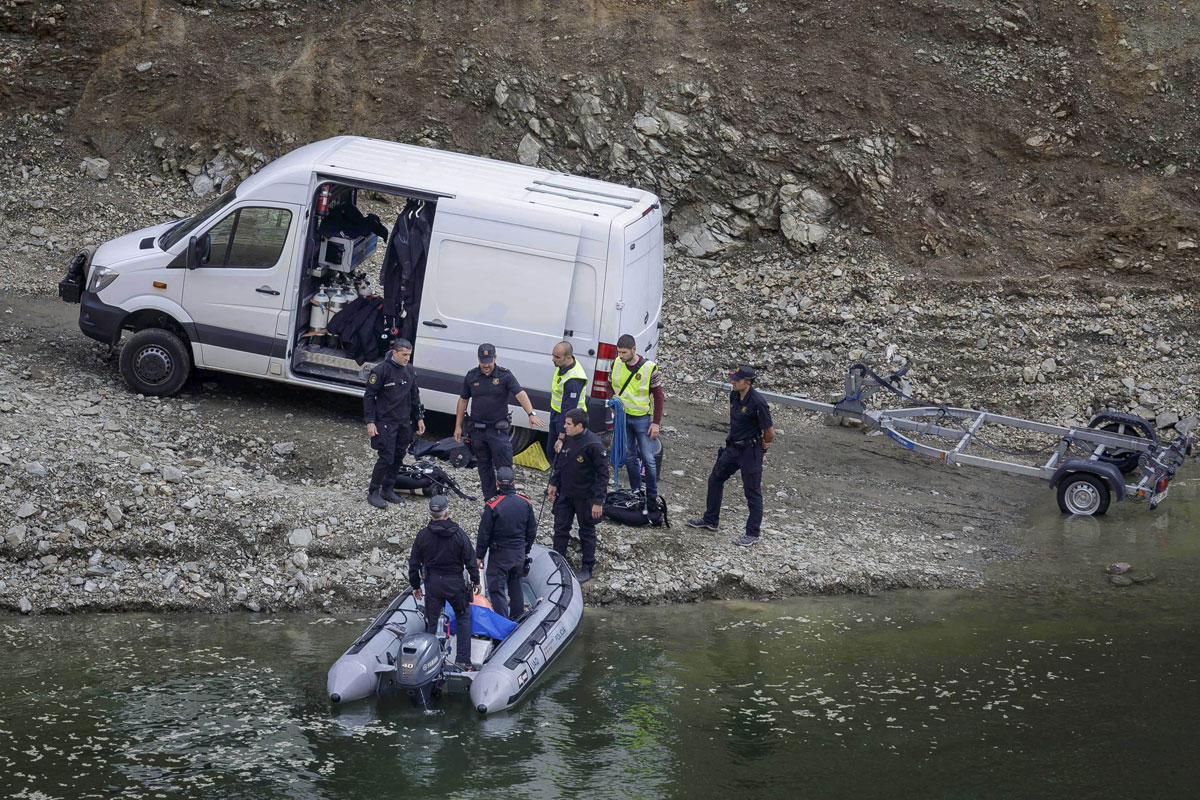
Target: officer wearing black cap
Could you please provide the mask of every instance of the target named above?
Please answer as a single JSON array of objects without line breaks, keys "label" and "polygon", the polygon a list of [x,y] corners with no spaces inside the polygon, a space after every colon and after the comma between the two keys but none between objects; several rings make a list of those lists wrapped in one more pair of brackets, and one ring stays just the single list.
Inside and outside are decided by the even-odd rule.
[{"label": "officer wearing black cap", "polygon": [[564,416],[565,437],[557,460],[557,467],[549,483],[548,492],[553,504],[554,525],[553,548],[565,558],[573,522],[577,519],[579,524],[579,536],[582,549],[581,568],[576,577],[581,584],[591,579],[595,564],[596,535],[595,524],[601,518],[609,477],[609,466],[605,447],[597,435],[587,429],[588,416],[586,410],[575,408],[569,410]]},{"label": "officer wearing black cap", "polygon": [[719,450],[717,460],[708,479],[706,510],[703,517],[687,521],[691,527],[717,531],[718,527],[724,484],[736,471],[741,470],[744,491],[749,510],[745,533],[735,542],[742,547],[756,544],[760,535],[763,512],[762,481],[763,456],[773,441],[774,433],[770,410],[766,400],[751,386],[757,375],[751,366],[742,365],[729,374],[733,388],[730,394],[730,430],[724,447]]},{"label": "officer wearing black cap", "polygon": [[[468,570],[474,595],[480,593],[479,574],[469,537],[461,527],[450,519],[448,499],[443,495],[434,495],[429,502],[431,521],[417,535],[413,543],[409,559],[409,581],[413,588],[413,597],[419,601],[424,597],[424,609],[428,633],[435,631],[445,603],[449,603],[456,617],[456,664],[465,669],[470,669],[470,648],[471,626],[470,607],[471,595],[463,581],[463,569]],[[422,568],[425,572],[422,584]]]},{"label": "officer wearing black cap", "polygon": [[485,500],[497,495],[495,468],[503,466],[512,467],[513,455],[510,438],[509,397],[513,396],[527,414],[531,427],[545,427],[544,421],[537,417],[527,395],[513,374],[506,368],[495,364],[496,350],[491,343],[480,344],[477,351],[479,366],[470,370],[465,376],[456,411],[455,441],[461,441],[464,430],[464,415],[470,402],[469,434],[472,452],[476,455],[482,490]]},{"label": "officer wearing black cap", "polygon": [[536,537],[537,523],[531,501],[515,491],[513,468],[501,466],[496,469],[497,482],[500,493],[486,503],[480,521],[476,545],[476,555],[479,567],[483,569],[485,556],[490,552],[486,569],[488,595],[496,612],[515,621],[524,612],[524,600],[521,581],[525,563]]},{"label": "officer wearing black cap", "polygon": [[371,478],[367,501],[377,508],[386,508],[389,503],[403,503],[404,499],[394,493],[394,487],[399,468],[413,439],[413,428],[419,436],[425,432],[424,413],[414,371],[409,363],[413,344],[401,338],[392,341],[389,353],[369,374],[363,402],[365,418],[372,448],[379,453]]}]

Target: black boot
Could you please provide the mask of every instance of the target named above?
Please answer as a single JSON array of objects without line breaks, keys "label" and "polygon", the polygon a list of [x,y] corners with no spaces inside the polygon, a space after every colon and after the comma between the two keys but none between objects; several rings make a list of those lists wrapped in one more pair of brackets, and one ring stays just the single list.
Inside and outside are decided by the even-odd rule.
[{"label": "black boot", "polygon": [[581,585],[592,579],[592,568],[585,566],[575,575],[577,580]]},{"label": "black boot", "polygon": [[393,488],[389,487],[386,487],[381,490],[380,494],[382,498],[389,503],[400,504],[405,502],[404,498],[396,494]]},{"label": "black boot", "polygon": [[380,489],[376,488],[370,488],[368,496],[368,502],[373,506],[377,508],[388,508],[388,501],[384,499],[381,495]]}]

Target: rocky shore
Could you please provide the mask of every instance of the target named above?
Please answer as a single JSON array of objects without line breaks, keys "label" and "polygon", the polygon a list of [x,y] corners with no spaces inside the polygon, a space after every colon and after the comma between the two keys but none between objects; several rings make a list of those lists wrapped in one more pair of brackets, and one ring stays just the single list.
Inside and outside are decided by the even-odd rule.
[{"label": "rocky shore", "polygon": [[[667,465],[662,487],[673,517],[670,530],[601,527],[598,577],[585,587],[589,603],[662,603],[705,599],[978,585],[990,559],[1019,557],[1012,536],[1031,507],[1052,507],[1053,499],[1037,482],[935,466],[859,430],[823,427],[814,416],[781,410],[766,479],[767,515],[763,542],[749,551],[731,546],[744,512],[737,479],[728,485],[722,532],[701,534],[683,526],[702,506],[707,471],[724,430],[726,408],[705,384],[739,361],[758,366],[763,389],[822,398],[839,395],[846,365],[892,345],[911,363],[914,392],[924,399],[1064,422],[1078,422],[1107,407],[1152,418],[1165,437],[1177,421],[1195,414],[1200,387],[1198,296],[1192,283],[1139,282],[1137,276],[1060,271],[1040,276],[932,277],[901,268],[862,226],[831,220],[816,253],[771,238],[699,258],[676,232],[667,266],[662,362],[668,384]],[[0,158],[12,181],[0,197],[0,563],[0,607],[26,613],[147,609],[268,611],[376,607],[404,586],[408,547],[425,514],[420,501],[378,513],[364,502],[362,486],[370,461],[357,401],[223,376],[200,373],[178,397],[159,400],[129,394],[106,351],[77,332],[76,309],[54,299],[55,287],[74,248],[194,211],[203,201],[195,179],[212,175],[218,156],[206,149],[196,175],[150,146],[139,155],[101,165],[60,135],[53,116],[5,119],[0,132],[10,143]],[[251,152],[227,153],[225,181],[262,162]],[[454,516],[472,533],[479,516],[474,505],[455,500]],[[537,499],[545,476],[523,470],[520,480]],[[475,473],[460,471],[458,481],[472,487]]]}]

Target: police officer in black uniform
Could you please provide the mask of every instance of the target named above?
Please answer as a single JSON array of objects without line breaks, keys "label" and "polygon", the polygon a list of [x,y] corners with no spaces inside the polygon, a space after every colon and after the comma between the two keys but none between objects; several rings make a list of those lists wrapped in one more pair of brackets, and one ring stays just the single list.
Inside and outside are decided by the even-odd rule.
[{"label": "police officer in black uniform", "polygon": [[730,393],[730,430],[724,447],[719,450],[717,460],[709,476],[705,515],[700,518],[687,520],[691,527],[717,531],[718,527],[724,484],[736,471],[741,470],[744,491],[749,510],[745,533],[735,543],[741,546],[752,546],[758,542],[763,514],[762,479],[763,457],[773,441],[774,433],[770,410],[766,400],[751,386],[757,375],[751,366],[742,365],[729,374],[734,390]]},{"label": "police officer in black uniform", "polygon": [[549,497],[553,502],[554,530],[553,549],[565,558],[573,520],[578,519],[580,540],[582,548],[581,568],[576,577],[581,584],[591,579],[595,564],[596,535],[595,524],[601,518],[610,473],[606,450],[598,436],[587,429],[587,412],[579,408],[572,408],[564,416],[565,437],[557,459],[557,467],[548,487]]},{"label": "police officer in black uniform", "polygon": [[476,555],[479,567],[483,569],[485,556],[490,552],[486,568],[486,578],[488,594],[496,612],[513,620],[519,619],[525,609],[521,578],[525,572],[525,564],[536,537],[537,522],[531,501],[515,491],[513,468],[501,466],[496,469],[497,482],[500,493],[486,503],[480,521],[476,545]]},{"label": "police officer in black uniform", "polygon": [[528,397],[513,374],[506,368],[495,364],[496,350],[492,344],[480,344],[477,351],[479,366],[470,370],[465,376],[456,411],[455,440],[461,442],[464,431],[464,415],[470,402],[469,434],[472,452],[476,455],[482,490],[485,500],[497,495],[495,468],[503,466],[512,467],[513,455],[510,438],[509,397],[513,396],[528,416],[531,427],[544,428],[546,423],[536,416]]},{"label": "police officer in black uniform", "polygon": [[[422,600],[424,593],[424,609],[428,632],[434,633],[445,603],[449,602],[456,618],[456,665],[470,670],[470,648],[471,626],[470,606],[471,598],[462,576],[464,568],[468,570],[474,595],[480,592],[478,569],[469,537],[461,527],[450,519],[448,499],[443,495],[434,495],[429,502],[431,521],[417,535],[413,543],[409,560],[409,579],[415,599]],[[424,584],[420,575],[424,568]]]},{"label": "police officer in black uniform", "polygon": [[395,481],[406,452],[413,439],[413,428],[419,436],[425,432],[424,415],[414,370],[409,363],[413,345],[405,339],[394,339],[388,355],[370,371],[363,400],[365,417],[372,448],[379,453],[371,478],[367,501],[377,508],[386,508],[389,503],[404,503],[403,499],[394,492]]}]

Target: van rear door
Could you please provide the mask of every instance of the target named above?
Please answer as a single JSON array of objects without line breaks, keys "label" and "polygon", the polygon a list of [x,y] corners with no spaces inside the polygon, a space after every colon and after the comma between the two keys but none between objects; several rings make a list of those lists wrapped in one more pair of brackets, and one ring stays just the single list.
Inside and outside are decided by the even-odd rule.
[{"label": "van rear door", "polygon": [[530,214],[523,208],[465,198],[439,200],[432,233],[414,354],[414,365],[420,370],[423,387],[458,394],[465,372],[477,365],[477,345],[486,342],[496,345],[499,364],[512,370],[538,406],[545,409],[553,365],[549,356],[553,346],[564,337],[581,223],[555,215]]},{"label": "van rear door", "polygon": [[619,334],[632,334],[636,340],[638,352],[650,359],[656,358],[658,339],[657,325],[661,316],[663,271],[662,213],[656,202],[652,207],[624,227],[624,262],[622,270],[619,321]]}]

